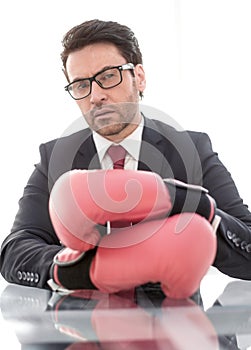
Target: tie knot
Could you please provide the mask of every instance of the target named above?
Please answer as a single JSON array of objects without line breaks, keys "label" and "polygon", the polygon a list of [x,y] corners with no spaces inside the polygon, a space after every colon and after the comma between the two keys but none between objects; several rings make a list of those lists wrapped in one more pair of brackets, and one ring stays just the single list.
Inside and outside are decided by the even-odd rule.
[{"label": "tie knot", "polygon": [[113,162],[113,168],[116,169],[122,169],[124,168],[124,164],[126,153],[126,151],[122,146],[118,145],[111,145],[107,151],[108,154],[111,158]]}]

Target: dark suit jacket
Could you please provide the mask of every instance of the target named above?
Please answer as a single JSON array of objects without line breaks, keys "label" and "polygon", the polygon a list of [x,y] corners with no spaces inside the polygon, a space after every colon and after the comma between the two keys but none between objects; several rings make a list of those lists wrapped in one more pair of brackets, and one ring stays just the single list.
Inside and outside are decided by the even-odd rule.
[{"label": "dark suit jacket", "polygon": [[[218,249],[214,264],[219,270],[233,277],[247,279],[251,279],[251,214],[240,198],[235,185],[229,173],[212,149],[209,137],[203,133],[188,131],[178,131],[168,125],[156,120],[145,119],[139,165],[140,170],[154,171],[164,178],[171,177],[189,183],[201,185],[208,189],[211,196],[216,200],[218,213],[222,219],[217,232]],[[71,135],[40,145],[41,161],[36,166],[24,190],[24,194],[19,203],[19,210],[16,216],[11,233],[7,236],[2,245],[1,254],[1,272],[5,279],[10,282],[46,288],[50,268],[54,255],[62,248],[50,221],[48,210],[48,202],[50,190],[59,176],[70,169],[98,169],[100,165],[90,129],[85,129]]]}]

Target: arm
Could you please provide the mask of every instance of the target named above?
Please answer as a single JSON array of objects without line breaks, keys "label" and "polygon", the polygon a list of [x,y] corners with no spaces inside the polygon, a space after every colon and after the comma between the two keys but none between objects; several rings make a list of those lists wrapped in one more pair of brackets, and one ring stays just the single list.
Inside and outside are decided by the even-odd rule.
[{"label": "arm", "polygon": [[231,175],[219,159],[217,154],[212,149],[211,141],[206,134],[201,134],[197,144],[197,148],[199,152],[202,163],[203,175],[203,186],[209,190],[209,194],[215,199],[217,206],[216,214],[221,217],[221,221],[217,231],[218,248],[214,264],[220,271],[234,278],[251,279],[251,214],[247,207],[243,202],[239,194]]},{"label": "arm", "polygon": [[54,255],[62,248],[51,224],[48,212],[48,202],[49,196],[47,172],[48,164],[46,155],[45,146],[40,146],[41,162],[37,165],[26,186],[22,197],[19,202],[19,209],[17,214],[10,234],[4,241],[2,245],[0,265],[2,274],[8,282],[43,288],[47,286],[47,281],[49,278],[49,271]]}]

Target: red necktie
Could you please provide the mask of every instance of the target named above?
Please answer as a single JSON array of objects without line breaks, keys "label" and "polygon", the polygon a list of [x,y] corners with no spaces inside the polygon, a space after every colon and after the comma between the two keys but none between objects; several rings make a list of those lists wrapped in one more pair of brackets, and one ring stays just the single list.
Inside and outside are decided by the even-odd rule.
[{"label": "red necktie", "polygon": [[[113,169],[124,169],[124,165],[126,153],[126,151],[122,146],[118,145],[111,145],[107,151],[108,154],[111,158],[113,162]],[[118,228],[128,226],[130,225],[130,223],[126,224],[123,220],[122,222],[118,221],[116,222],[112,222],[110,223],[110,227],[114,228]]]},{"label": "red necktie", "polygon": [[126,154],[126,151],[122,146],[118,145],[111,145],[107,151],[108,154],[111,158],[113,162],[113,168],[116,169],[123,169],[124,167],[125,158]]}]

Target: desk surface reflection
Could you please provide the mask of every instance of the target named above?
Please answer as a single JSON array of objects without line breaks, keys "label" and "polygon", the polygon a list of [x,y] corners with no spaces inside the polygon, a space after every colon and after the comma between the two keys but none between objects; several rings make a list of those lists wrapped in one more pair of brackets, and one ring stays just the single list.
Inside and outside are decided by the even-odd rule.
[{"label": "desk surface reflection", "polygon": [[201,349],[206,350],[229,349],[251,349],[251,282],[235,280],[228,281],[220,294],[209,308],[203,307],[199,294],[192,299],[177,301],[168,299],[159,291],[150,287],[145,290],[139,288],[135,291],[128,291],[111,295],[104,294],[97,291],[85,291],[68,294],[51,293],[50,291],[15,285],[5,284],[1,279],[1,297],[0,302],[2,319],[0,319],[1,335],[10,349],[35,350],[45,349],[84,350],[116,349],[151,350],[170,350]]}]

